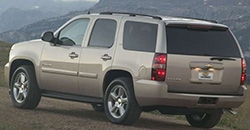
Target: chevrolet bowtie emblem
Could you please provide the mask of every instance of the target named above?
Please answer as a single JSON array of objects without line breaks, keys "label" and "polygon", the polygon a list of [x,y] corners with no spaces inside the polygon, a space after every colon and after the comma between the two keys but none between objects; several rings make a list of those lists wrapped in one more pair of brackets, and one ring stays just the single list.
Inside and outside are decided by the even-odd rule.
[{"label": "chevrolet bowtie emblem", "polygon": [[206,71],[205,71],[201,74],[205,77],[208,77],[209,73]]},{"label": "chevrolet bowtie emblem", "polygon": [[204,68],[209,68],[207,69],[212,68],[213,68],[213,65],[209,64],[208,64],[204,66],[206,67]]}]

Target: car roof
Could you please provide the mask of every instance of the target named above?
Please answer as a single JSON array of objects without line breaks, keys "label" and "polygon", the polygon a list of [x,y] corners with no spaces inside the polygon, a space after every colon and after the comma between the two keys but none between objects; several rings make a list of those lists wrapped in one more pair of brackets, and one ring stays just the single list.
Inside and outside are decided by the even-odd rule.
[{"label": "car roof", "polygon": [[172,24],[196,24],[200,25],[217,26],[227,28],[229,27],[225,25],[219,23],[214,20],[201,19],[197,18],[181,17],[174,17],[166,16],[156,15],[138,14],[134,13],[118,12],[103,12],[99,13],[92,13],[87,15],[93,15],[97,16],[99,15],[118,16],[124,16],[138,18],[147,18],[159,20],[163,21],[167,24],[165,25]]}]

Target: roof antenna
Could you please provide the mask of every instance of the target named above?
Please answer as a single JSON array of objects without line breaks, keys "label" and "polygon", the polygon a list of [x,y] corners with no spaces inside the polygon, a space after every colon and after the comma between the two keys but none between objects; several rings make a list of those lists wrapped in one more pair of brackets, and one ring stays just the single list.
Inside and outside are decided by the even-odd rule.
[{"label": "roof antenna", "polygon": [[90,11],[88,11],[87,14],[90,14]]}]

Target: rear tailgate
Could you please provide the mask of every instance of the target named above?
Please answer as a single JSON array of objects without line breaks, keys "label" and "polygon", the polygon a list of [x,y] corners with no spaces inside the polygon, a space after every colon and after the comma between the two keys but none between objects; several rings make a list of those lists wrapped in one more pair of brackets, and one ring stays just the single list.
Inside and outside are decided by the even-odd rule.
[{"label": "rear tailgate", "polygon": [[231,33],[227,28],[223,27],[218,27],[203,25],[171,25],[167,27],[167,50],[168,54],[167,61],[167,72],[166,81],[169,87],[168,92],[174,92],[208,94],[219,94],[234,95],[238,93],[241,79],[241,60],[242,60],[241,56],[240,49]]}]

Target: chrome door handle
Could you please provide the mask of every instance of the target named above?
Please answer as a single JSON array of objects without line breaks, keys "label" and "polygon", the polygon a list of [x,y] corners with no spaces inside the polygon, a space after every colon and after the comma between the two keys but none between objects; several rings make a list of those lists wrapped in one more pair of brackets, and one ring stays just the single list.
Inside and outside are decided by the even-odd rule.
[{"label": "chrome door handle", "polygon": [[107,54],[105,54],[100,58],[103,59],[105,61],[110,60],[113,58]]},{"label": "chrome door handle", "polygon": [[69,55],[69,56],[71,59],[78,58],[78,54],[74,53],[76,52],[71,52]]}]

